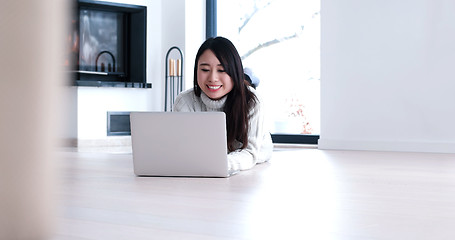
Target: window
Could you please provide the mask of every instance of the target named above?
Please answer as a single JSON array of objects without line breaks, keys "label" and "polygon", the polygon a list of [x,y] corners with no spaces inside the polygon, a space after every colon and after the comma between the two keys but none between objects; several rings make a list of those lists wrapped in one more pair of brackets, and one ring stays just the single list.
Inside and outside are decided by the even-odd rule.
[{"label": "window", "polygon": [[[319,95],[320,73],[320,0],[310,0],[306,1],[296,0],[220,0],[215,3],[216,9],[216,26],[212,26],[216,31],[216,35],[227,37],[235,44],[242,58],[244,67],[252,71],[252,76],[259,80],[257,91],[264,97],[268,109],[270,126],[274,142],[295,143],[307,143],[316,144],[319,137],[320,115]],[[209,21],[206,26],[211,26]]]}]

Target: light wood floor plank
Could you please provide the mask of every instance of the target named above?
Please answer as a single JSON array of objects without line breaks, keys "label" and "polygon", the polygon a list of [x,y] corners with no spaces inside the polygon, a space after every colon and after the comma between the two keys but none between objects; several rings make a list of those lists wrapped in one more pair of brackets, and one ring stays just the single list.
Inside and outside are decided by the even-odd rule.
[{"label": "light wood floor plank", "polygon": [[132,155],[128,153],[78,152],[70,151],[62,152],[60,169],[61,183],[58,194],[61,203],[55,240],[124,239],[363,239],[455,239],[455,154],[406,153],[354,151],[325,151],[309,148],[282,148],[275,151],[271,162],[259,165],[254,168],[227,179],[217,178],[169,178],[159,177],[139,178],[134,176],[132,168]]}]

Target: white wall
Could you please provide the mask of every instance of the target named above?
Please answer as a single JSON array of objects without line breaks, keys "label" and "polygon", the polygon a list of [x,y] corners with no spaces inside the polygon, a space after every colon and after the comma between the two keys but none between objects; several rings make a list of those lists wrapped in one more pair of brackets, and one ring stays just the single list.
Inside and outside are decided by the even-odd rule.
[{"label": "white wall", "polygon": [[153,110],[152,90],[129,88],[106,88],[84,87],[78,87],[78,120],[79,132],[78,136],[79,140],[91,140],[107,138],[107,111],[113,111],[121,112],[124,111],[146,111]]},{"label": "white wall", "polygon": [[387,150],[396,151],[455,152],[455,82],[454,78],[455,54],[455,2],[451,0],[415,0],[411,1],[379,0],[364,1],[350,0],[345,1],[323,0],[321,8],[322,25],[321,38],[321,136],[319,142],[319,149]]},{"label": "white wall", "polygon": [[[161,67],[164,71],[165,67],[165,58],[166,54],[170,48],[176,46],[184,53],[186,52],[185,39],[185,18],[186,14],[185,9],[185,0],[177,0],[167,1],[163,0],[162,3],[162,12],[164,13],[162,19],[162,38],[163,46],[161,54],[162,58]],[[176,59],[180,58],[180,56],[176,50],[170,52],[169,58]],[[162,94],[164,94],[164,72],[163,70],[162,85],[160,87],[162,91]]]},{"label": "white wall", "polygon": [[206,38],[206,10],[206,0],[186,0],[186,4],[185,13],[186,17],[185,26],[185,38],[186,42],[185,55],[185,85],[185,89],[193,88],[194,70],[194,63],[197,52],[200,46]]}]

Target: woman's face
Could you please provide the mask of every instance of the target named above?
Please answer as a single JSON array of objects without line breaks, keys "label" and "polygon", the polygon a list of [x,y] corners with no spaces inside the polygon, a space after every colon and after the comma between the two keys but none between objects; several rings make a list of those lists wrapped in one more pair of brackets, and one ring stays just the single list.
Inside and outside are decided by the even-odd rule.
[{"label": "woman's face", "polygon": [[200,57],[198,61],[197,72],[197,80],[198,84],[201,89],[209,98],[213,100],[217,100],[221,98],[230,92],[233,88],[233,81],[229,75],[225,71],[220,62],[215,55],[211,50],[206,50]]}]

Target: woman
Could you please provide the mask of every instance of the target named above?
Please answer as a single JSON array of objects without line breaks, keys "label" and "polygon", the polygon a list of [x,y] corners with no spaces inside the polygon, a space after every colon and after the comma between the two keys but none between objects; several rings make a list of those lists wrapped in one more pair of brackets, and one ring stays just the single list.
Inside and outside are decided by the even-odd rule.
[{"label": "woman", "polygon": [[261,102],[253,88],[245,81],[243,68],[241,59],[234,45],[228,39],[221,37],[207,39],[198,50],[195,61],[194,74],[194,88],[183,92],[177,96],[174,105],[174,111],[190,112],[193,111],[222,111],[226,113],[228,158],[230,171],[244,170],[252,168],[257,163],[261,163],[269,160],[272,154],[273,146],[270,134],[265,127],[263,110],[261,108]]}]

